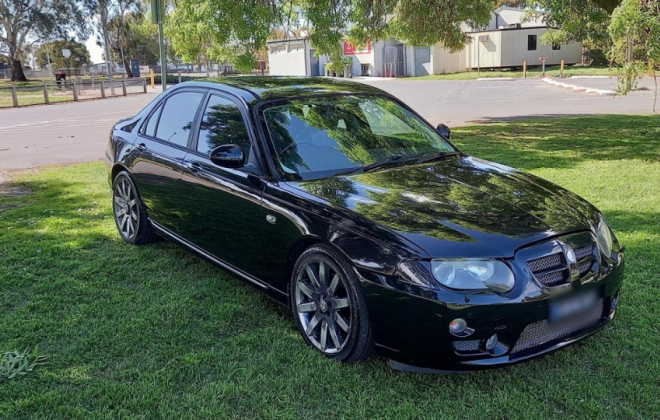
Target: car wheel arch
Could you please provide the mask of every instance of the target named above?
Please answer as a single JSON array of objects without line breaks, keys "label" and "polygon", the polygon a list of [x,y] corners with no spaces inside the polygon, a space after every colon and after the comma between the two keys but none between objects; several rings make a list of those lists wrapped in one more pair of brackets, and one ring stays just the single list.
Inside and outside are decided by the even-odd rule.
[{"label": "car wheel arch", "polygon": [[134,181],[133,177],[128,168],[123,164],[119,163],[114,163],[116,164],[112,167],[111,174],[111,179],[114,183],[114,181],[119,174],[124,171],[128,174],[130,178]]}]

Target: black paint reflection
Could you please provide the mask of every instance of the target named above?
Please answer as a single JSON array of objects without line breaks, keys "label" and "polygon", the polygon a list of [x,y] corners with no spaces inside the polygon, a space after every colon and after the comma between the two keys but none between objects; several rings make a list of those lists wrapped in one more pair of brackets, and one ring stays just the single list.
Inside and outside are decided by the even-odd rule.
[{"label": "black paint reflection", "polygon": [[334,205],[352,210],[378,223],[400,232],[430,252],[472,255],[475,249],[482,249],[485,254],[494,251],[509,254],[522,244],[558,232],[586,229],[590,227],[583,214],[591,214],[591,207],[569,192],[551,184],[502,166],[471,158],[456,157],[430,166],[413,165],[395,169],[351,176],[296,183],[298,187],[327,200]]}]

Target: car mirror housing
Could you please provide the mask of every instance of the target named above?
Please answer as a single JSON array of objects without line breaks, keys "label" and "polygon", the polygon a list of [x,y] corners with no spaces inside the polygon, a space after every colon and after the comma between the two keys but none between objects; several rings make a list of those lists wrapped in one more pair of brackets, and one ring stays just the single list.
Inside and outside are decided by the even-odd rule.
[{"label": "car mirror housing", "polygon": [[233,144],[227,144],[216,147],[212,150],[209,155],[210,160],[215,164],[222,167],[233,168],[242,168],[245,164],[245,154],[240,146]]},{"label": "car mirror housing", "polygon": [[446,125],[442,123],[438,125],[436,129],[439,134],[444,138],[446,139],[450,139],[451,137],[451,129]]}]

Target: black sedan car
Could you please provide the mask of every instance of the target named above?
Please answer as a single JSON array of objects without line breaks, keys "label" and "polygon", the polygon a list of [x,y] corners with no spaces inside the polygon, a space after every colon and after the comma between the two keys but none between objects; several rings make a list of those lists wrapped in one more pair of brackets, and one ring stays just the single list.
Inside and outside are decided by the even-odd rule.
[{"label": "black sedan car", "polygon": [[163,93],[135,117],[120,122],[113,128],[106,156],[116,224],[122,239],[140,246],[161,237],[172,239],[233,273],[291,310],[304,341],[327,356],[347,363],[367,358],[375,351],[390,359],[392,367],[407,370],[466,370],[507,365],[558,349],[600,330],[614,318],[623,278],[624,252],[601,213],[589,203],[555,184],[508,167],[465,155],[449,141],[450,131],[444,124],[433,128],[410,108],[383,91],[366,85],[316,78],[235,77],[223,82],[185,82]]}]

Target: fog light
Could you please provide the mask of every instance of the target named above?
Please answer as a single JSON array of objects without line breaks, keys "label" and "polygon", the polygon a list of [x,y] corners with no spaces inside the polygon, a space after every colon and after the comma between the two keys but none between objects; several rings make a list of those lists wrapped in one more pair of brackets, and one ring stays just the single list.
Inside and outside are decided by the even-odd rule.
[{"label": "fog light", "polygon": [[460,318],[459,318],[452,320],[449,325],[449,329],[452,334],[455,335],[459,336],[463,333],[464,333],[467,328],[467,323],[464,319]]},{"label": "fog light", "polygon": [[487,350],[491,350],[494,349],[498,342],[498,336],[497,334],[493,334],[486,342],[486,348]]}]

